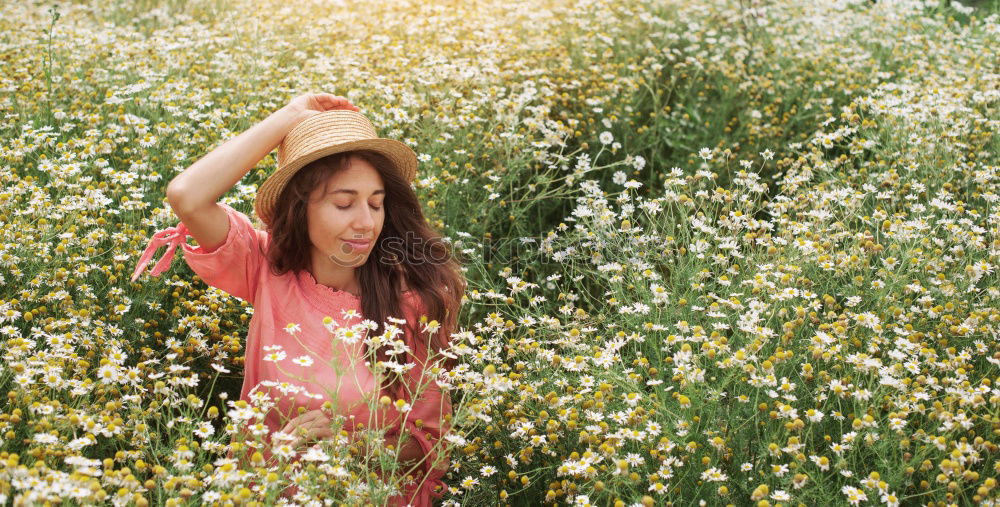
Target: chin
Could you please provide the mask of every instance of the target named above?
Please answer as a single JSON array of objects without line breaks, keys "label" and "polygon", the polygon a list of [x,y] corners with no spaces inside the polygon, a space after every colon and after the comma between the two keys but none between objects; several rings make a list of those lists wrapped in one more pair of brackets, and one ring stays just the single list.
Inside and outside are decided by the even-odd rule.
[{"label": "chin", "polygon": [[367,255],[361,257],[350,259],[345,259],[332,255],[327,258],[336,265],[346,267],[358,267],[365,264],[367,261],[369,256]]}]

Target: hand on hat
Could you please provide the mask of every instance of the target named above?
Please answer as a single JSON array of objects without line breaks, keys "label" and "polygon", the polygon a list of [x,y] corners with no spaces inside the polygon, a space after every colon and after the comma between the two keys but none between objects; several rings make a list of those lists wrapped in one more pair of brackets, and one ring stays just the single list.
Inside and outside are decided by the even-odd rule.
[{"label": "hand on hat", "polygon": [[290,101],[286,107],[298,113],[300,121],[318,113],[331,110],[346,110],[359,111],[358,107],[354,105],[346,98],[327,93],[307,93],[299,96]]}]

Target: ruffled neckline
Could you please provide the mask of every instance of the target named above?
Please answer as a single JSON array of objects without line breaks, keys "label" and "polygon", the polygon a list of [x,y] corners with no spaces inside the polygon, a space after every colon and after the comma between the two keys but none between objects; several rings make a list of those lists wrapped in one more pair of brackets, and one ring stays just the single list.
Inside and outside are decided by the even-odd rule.
[{"label": "ruffled neckline", "polygon": [[360,301],[360,297],[344,290],[337,289],[318,283],[311,273],[304,269],[298,272],[298,277],[304,287],[306,287],[311,291],[320,295],[326,299],[333,300],[346,298],[355,301]]},{"label": "ruffled neckline", "polygon": [[[298,272],[298,278],[302,286],[322,299],[332,303],[343,302],[345,299],[351,302],[355,302],[360,303],[360,296],[354,294],[347,291],[333,288],[317,282],[313,275],[307,270],[302,270]],[[405,296],[415,294],[412,290],[407,290],[400,293]]]}]

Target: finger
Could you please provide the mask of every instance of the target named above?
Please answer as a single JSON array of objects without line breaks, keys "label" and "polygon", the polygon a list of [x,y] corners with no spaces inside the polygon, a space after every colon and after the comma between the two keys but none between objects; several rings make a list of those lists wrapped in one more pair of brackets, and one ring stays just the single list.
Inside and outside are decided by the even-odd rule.
[{"label": "finger", "polygon": [[308,434],[298,439],[294,443],[293,448],[297,449],[301,446],[304,447],[318,442],[322,440],[330,440],[336,435],[332,430],[325,425],[320,425],[318,426],[314,426],[309,429]]},{"label": "finger", "polygon": [[291,420],[284,425],[280,431],[283,433],[287,433],[297,425],[297,418]]},{"label": "finger", "polygon": [[313,410],[308,412],[307,412],[301,416],[303,423],[310,423],[316,420],[323,415],[317,410]]},{"label": "finger", "polygon": [[297,437],[301,438],[301,436],[308,433],[309,428],[307,427],[308,423],[301,423],[290,429],[287,433],[293,437]]},{"label": "finger", "polygon": [[303,413],[290,420],[286,426],[289,430],[293,430],[297,427],[305,423],[315,419],[319,415],[321,415],[320,411],[314,410]]},{"label": "finger", "polygon": [[314,430],[313,435],[314,440],[319,440],[332,439],[335,435],[333,431],[328,427],[322,427]]},{"label": "finger", "polygon": [[302,427],[306,429],[311,440],[316,440],[322,438],[328,438],[333,436],[333,432],[330,426],[330,419],[324,415],[321,411],[314,411],[314,415],[310,420],[303,423]]},{"label": "finger", "polygon": [[302,430],[300,435],[291,443],[291,447],[297,450],[302,447],[310,441],[316,438],[314,429],[304,426],[301,427]]},{"label": "finger", "polygon": [[327,421],[321,414],[317,414],[306,421],[302,424],[302,428],[306,431],[311,435],[326,426]]},{"label": "finger", "polygon": [[316,415],[311,412],[301,415],[298,421],[294,428],[291,428],[292,434],[297,435],[301,432],[308,432],[312,430],[316,422]]},{"label": "finger", "polygon": [[344,97],[340,96],[331,96],[333,105],[338,106],[336,105],[354,107],[350,100]]},{"label": "finger", "polygon": [[304,442],[305,438],[305,436],[296,436],[298,437],[291,441],[290,440],[289,444],[292,449],[298,449],[300,445]]},{"label": "finger", "polygon": [[304,422],[304,418],[305,414],[304,414],[290,420],[281,430],[284,433],[292,434],[295,430],[298,427]]}]

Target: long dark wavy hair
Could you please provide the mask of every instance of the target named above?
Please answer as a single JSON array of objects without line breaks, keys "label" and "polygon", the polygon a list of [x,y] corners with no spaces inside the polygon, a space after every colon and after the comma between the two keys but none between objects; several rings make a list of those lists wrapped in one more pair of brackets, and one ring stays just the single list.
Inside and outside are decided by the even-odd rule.
[{"label": "long dark wavy hair", "polygon": [[[426,333],[419,333],[420,323],[406,323],[417,342],[409,346],[428,351],[428,358],[447,347],[451,333],[457,329],[457,316],[466,285],[457,260],[441,235],[427,224],[420,203],[409,182],[403,179],[390,159],[379,153],[367,150],[355,150],[331,155],[312,162],[300,169],[282,190],[268,230],[270,241],[267,256],[272,273],[279,276],[290,271],[297,274],[311,266],[311,243],[308,235],[307,208],[311,191],[324,185],[336,173],[347,168],[352,156],[366,161],[376,169],[382,178],[386,194],[384,199],[385,219],[382,229],[365,263],[356,268],[361,291],[362,315],[378,324],[378,328],[370,333],[382,334],[387,316],[404,317],[401,310],[402,281],[418,295],[427,311],[428,321],[436,320],[441,326],[428,345]],[[394,395],[396,399],[411,400],[398,376],[390,375],[381,392]],[[376,361],[388,361],[390,357],[383,348],[375,352]],[[441,364],[448,369],[453,368],[458,360],[448,357]],[[402,363],[414,362],[418,365],[411,372],[420,371],[421,363],[409,358]]]}]

